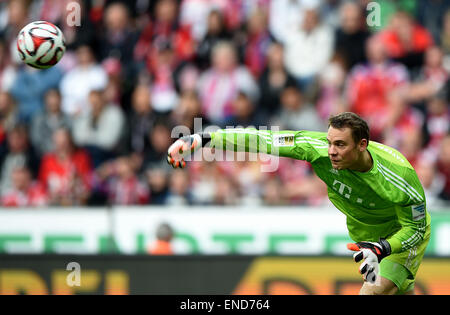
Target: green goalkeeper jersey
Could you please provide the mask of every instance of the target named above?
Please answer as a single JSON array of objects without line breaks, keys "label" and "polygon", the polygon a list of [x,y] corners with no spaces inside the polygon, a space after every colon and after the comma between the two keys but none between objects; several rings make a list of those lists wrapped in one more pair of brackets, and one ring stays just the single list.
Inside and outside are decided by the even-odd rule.
[{"label": "green goalkeeper jersey", "polygon": [[212,133],[210,146],[225,150],[265,153],[302,160],[310,162],[317,176],[327,184],[329,200],[341,211],[346,215],[349,235],[355,242],[364,241],[377,241],[381,238],[386,238],[391,246],[392,253],[402,252],[415,246],[423,240],[426,228],[431,222],[430,216],[426,209],[426,202],[423,188],[414,169],[403,155],[396,150],[380,143],[370,141],[367,149],[373,158],[373,167],[367,172],[360,172],[349,170],[337,170],[332,167],[328,154],[327,133],[307,131],[281,131],[259,130],[252,128],[244,129],[221,129]]}]

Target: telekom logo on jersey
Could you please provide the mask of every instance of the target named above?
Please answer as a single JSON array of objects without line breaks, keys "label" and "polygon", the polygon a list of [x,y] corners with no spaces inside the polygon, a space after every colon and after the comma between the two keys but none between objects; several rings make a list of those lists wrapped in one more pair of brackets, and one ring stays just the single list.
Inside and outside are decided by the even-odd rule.
[{"label": "telekom logo on jersey", "polygon": [[[349,186],[335,179],[332,185],[332,189],[334,190],[344,197],[348,199],[350,199],[352,191],[352,187]],[[361,204],[363,203],[363,199],[358,197],[357,199],[356,197],[356,203]],[[370,203],[369,205],[370,207],[374,207],[375,205],[374,203]]]},{"label": "telekom logo on jersey", "polygon": [[[352,188],[349,186],[337,180],[334,180],[333,185],[332,185],[334,190],[335,190],[340,194],[344,196],[345,198],[349,199],[350,197],[351,191],[352,193]],[[337,190],[336,186],[338,183],[339,187]],[[348,193],[345,193],[346,188],[348,191]]]}]

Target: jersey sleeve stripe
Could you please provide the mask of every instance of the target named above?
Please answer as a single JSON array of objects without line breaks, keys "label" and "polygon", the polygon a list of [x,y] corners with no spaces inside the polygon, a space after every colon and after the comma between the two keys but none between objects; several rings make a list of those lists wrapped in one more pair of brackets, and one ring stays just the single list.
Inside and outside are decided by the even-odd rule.
[{"label": "jersey sleeve stripe", "polygon": [[219,129],[219,133],[230,134],[234,134],[232,133],[239,134],[243,134],[254,135],[259,136],[266,140],[267,143],[271,143],[272,142],[272,138],[267,134],[259,132],[261,131],[254,130],[250,130],[230,129],[221,129],[220,131]]},{"label": "jersey sleeve stripe", "polygon": [[421,195],[403,178],[393,172],[386,167],[384,166],[378,161],[378,165],[384,170],[396,178],[406,186],[410,192],[416,196],[420,201],[423,201],[423,199]]},{"label": "jersey sleeve stripe", "polygon": [[328,143],[324,141],[317,139],[311,138],[313,137],[304,136],[300,136],[295,139],[300,140],[305,140],[319,144],[326,145],[328,145]]},{"label": "jersey sleeve stripe", "polygon": [[326,145],[315,143],[308,141],[298,141],[294,142],[297,144],[302,143],[307,143],[312,145],[313,147],[318,148],[328,148],[328,145]]},{"label": "jersey sleeve stripe", "polygon": [[406,249],[413,247],[423,240],[425,232],[425,228],[423,226],[422,228],[418,228],[420,229],[414,233],[410,238],[406,240],[401,242],[403,248]]},{"label": "jersey sleeve stripe", "polygon": [[403,187],[408,191],[410,196],[414,196],[413,200],[414,199],[419,202],[423,202],[423,198],[419,195],[415,189],[400,177],[385,167],[379,162],[378,163],[378,170],[383,173],[386,177],[389,176],[393,180]]},{"label": "jersey sleeve stripe", "polygon": [[394,178],[390,175],[386,173],[380,168],[377,169],[385,176],[386,180],[393,184],[396,187],[402,191],[406,194],[415,202],[420,202],[420,200],[417,200],[416,197],[409,192],[406,187],[402,186],[400,183],[396,182]]}]

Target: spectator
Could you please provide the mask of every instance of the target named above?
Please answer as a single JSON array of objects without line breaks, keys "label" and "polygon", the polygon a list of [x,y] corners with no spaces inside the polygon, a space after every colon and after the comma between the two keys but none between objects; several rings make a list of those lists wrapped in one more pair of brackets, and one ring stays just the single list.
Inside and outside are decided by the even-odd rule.
[{"label": "spectator", "polygon": [[206,0],[182,0],[180,4],[180,10],[179,14],[180,24],[183,27],[190,29],[190,33],[192,37],[196,42],[200,42],[205,36],[207,32],[208,24],[208,17],[212,11],[212,5],[211,1]]},{"label": "spectator", "polygon": [[14,59],[14,56],[10,56],[10,50],[5,41],[4,42],[0,36],[0,91],[9,91],[14,81],[17,73],[17,64],[21,61],[17,55]]},{"label": "spectator", "polygon": [[202,131],[201,128],[203,126],[207,126],[211,123],[204,116],[202,113],[200,99],[195,91],[186,91],[181,94],[178,105],[171,114],[171,117],[175,125],[189,128],[191,134],[196,133]]},{"label": "spectator", "polygon": [[36,175],[39,165],[39,159],[29,141],[28,132],[26,126],[22,124],[18,124],[11,129],[11,130],[7,135],[7,145],[4,151],[0,155],[0,180],[1,178],[0,187],[0,191],[6,191],[12,187],[11,176],[13,170],[17,167],[26,167],[30,169],[33,177]]},{"label": "spectator", "polygon": [[91,186],[92,168],[90,158],[87,152],[74,146],[70,131],[61,127],[53,133],[54,150],[44,155],[40,166],[39,175],[39,182],[44,186],[49,197],[49,204],[53,205],[64,206],[84,205],[89,196]]},{"label": "spectator", "polygon": [[281,182],[282,199],[286,201],[288,205],[302,205],[317,206],[322,205],[327,202],[327,188],[312,171],[310,164],[304,161],[284,159],[280,159],[278,168],[275,174],[277,178],[279,178]]},{"label": "spectator", "polygon": [[[122,95],[128,93],[127,89],[128,89],[131,84],[127,83],[122,80],[122,66],[119,60],[115,58],[108,58],[102,61],[102,66],[106,73],[108,77],[108,81],[105,90],[105,98],[108,103],[112,103],[119,104],[125,111],[129,111],[129,104],[125,102],[125,97]],[[122,99],[124,101],[122,104]]]},{"label": "spectator", "polygon": [[233,183],[237,182],[235,186],[239,187],[240,198],[239,199],[240,204],[252,207],[262,205],[261,191],[267,178],[269,173],[261,172],[261,163],[258,159],[258,155],[255,153],[247,153],[244,161],[238,160],[235,164],[235,170],[232,172],[236,174]]},{"label": "spectator", "polygon": [[342,96],[344,91],[345,81],[348,74],[346,70],[345,64],[340,55],[336,54],[327,65],[319,74],[318,78],[316,110],[320,118],[325,122],[331,116],[343,111],[345,107],[344,100]]},{"label": "spectator", "polygon": [[[444,54],[448,56],[450,53],[450,9],[445,12],[445,14],[443,18],[443,23],[442,28],[440,34],[440,44],[444,52]],[[450,65],[447,65],[446,68],[449,72],[450,66]]]},{"label": "spectator", "polygon": [[199,162],[194,161],[190,163],[188,170],[191,181],[191,191],[192,199],[194,204],[203,205],[209,205],[213,204],[215,191],[216,192],[215,179],[224,175],[219,172],[218,164],[213,161],[211,162],[207,162],[203,161]]},{"label": "spectator", "polygon": [[[246,8],[251,10],[257,5],[261,5],[268,0],[252,0],[234,1],[212,0],[205,1],[201,0],[200,1],[194,0],[185,0],[182,9],[183,11],[181,16],[184,21],[189,20],[196,20],[196,22],[201,18],[203,18],[199,26],[200,29],[205,29],[205,23],[207,19],[207,14],[214,10],[220,11],[224,18],[224,22],[227,29],[233,32],[239,29],[242,25],[247,16]],[[185,22],[183,24],[188,26],[190,24]],[[196,15],[193,14],[193,10],[196,10]],[[192,21],[190,26],[193,27]]]},{"label": "spectator", "polygon": [[334,49],[335,53],[341,55],[344,59],[346,69],[350,69],[357,64],[366,62],[365,47],[366,42],[370,35],[369,31],[366,28],[366,23],[364,19],[363,10],[359,4],[354,2],[344,2],[339,9],[339,26],[336,30],[335,35],[335,39]]},{"label": "spectator", "polygon": [[[421,128],[408,128],[406,132],[407,136],[403,134],[401,135],[393,135],[400,139],[395,139],[396,145],[398,149],[405,157],[410,163],[414,167],[419,161],[423,159],[422,152],[423,154],[422,147],[424,142],[423,135]],[[401,126],[396,127],[401,133]],[[391,138],[389,141],[394,142]]]},{"label": "spectator", "polygon": [[73,127],[73,135],[75,144],[85,148],[90,154],[94,168],[98,167],[103,162],[112,158],[116,155],[118,147],[122,139],[125,121],[125,117],[119,106],[115,104],[106,103],[104,92],[103,90],[92,90],[89,94],[90,109],[86,112],[80,115],[74,120]]},{"label": "spectator", "polygon": [[265,68],[259,79],[259,88],[261,95],[258,109],[264,111],[271,116],[277,111],[280,103],[280,95],[282,90],[289,85],[296,85],[296,80],[286,69],[283,58],[284,52],[284,48],[282,44],[274,42],[268,47],[267,58],[267,63]]},{"label": "spectator", "polygon": [[200,40],[198,45],[196,49],[196,62],[199,68],[202,70],[208,69],[211,65],[211,53],[214,46],[219,42],[228,41],[232,39],[232,35],[227,29],[225,23],[224,18],[222,14],[219,10],[212,10],[207,17],[207,27],[205,36]]},{"label": "spectator", "polygon": [[156,164],[149,166],[145,173],[147,181],[148,186],[150,191],[150,204],[155,205],[162,205],[166,204],[169,191],[168,187],[168,183],[169,173],[165,164],[160,165]]},{"label": "spectator", "polygon": [[393,128],[405,111],[405,90],[409,82],[409,76],[407,68],[399,63],[389,61],[387,57],[387,53],[383,44],[377,35],[367,40],[366,49],[368,63],[355,66],[348,75],[346,85],[346,94],[349,110],[358,114],[367,121],[371,129],[371,138],[377,141],[382,141],[383,133]]},{"label": "spectator", "polygon": [[[403,0],[399,1],[387,0],[378,0],[377,3],[379,4],[378,8],[377,15],[372,15],[370,20],[372,23],[368,24],[369,28],[372,33],[376,33],[383,30],[389,28],[391,22],[396,13],[400,12],[404,12],[410,15],[415,15],[417,7],[416,8],[417,0]],[[363,6],[367,8],[372,0],[362,0]]]},{"label": "spectator", "polygon": [[[82,44],[88,44],[95,48],[96,42],[95,28],[89,17],[89,13],[87,9],[85,1],[79,0],[42,0],[34,2],[41,2],[38,6],[38,15],[36,19],[50,22],[56,25],[60,28],[64,35],[67,51],[72,51]],[[81,9],[78,18],[73,15],[75,4]]]},{"label": "spectator", "polygon": [[200,76],[200,71],[193,61],[190,62],[182,63],[177,66],[173,74],[174,85],[176,90],[179,94],[186,92],[196,91],[196,84]]},{"label": "spectator", "polygon": [[198,83],[198,90],[202,105],[203,112],[208,119],[214,124],[221,126],[232,113],[232,103],[240,89],[256,100],[259,96],[258,86],[247,68],[238,64],[236,50],[232,43],[228,42],[221,42],[215,45],[212,54],[212,67],[205,71],[201,76]]},{"label": "spectator", "polygon": [[318,5],[319,1],[313,0],[272,0],[270,4],[269,17],[269,29],[271,33],[275,37],[277,41],[283,42],[286,40],[287,34],[297,27],[302,24],[305,15],[304,11],[309,7]]},{"label": "spectator", "polygon": [[103,89],[106,87],[108,80],[106,72],[95,60],[91,46],[85,45],[81,45],[76,49],[77,59],[77,66],[65,74],[61,82],[60,87],[62,98],[62,108],[63,112],[71,116],[77,116],[86,111],[87,111],[89,102],[88,98],[90,90],[98,90]]},{"label": "spectator", "polygon": [[15,39],[20,30],[29,22],[30,6],[31,1],[23,0],[16,0],[12,1],[7,1],[6,8],[7,12],[1,17],[6,21],[6,24],[2,30],[0,30],[0,38],[5,39],[8,47],[12,47],[16,45],[15,43]]},{"label": "spectator", "polygon": [[297,130],[325,131],[327,126],[320,118],[312,104],[305,103],[304,98],[300,90],[297,86],[289,86],[283,89],[281,96],[281,105],[279,111],[271,125],[279,126],[280,129]]},{"label": "spectator", "polygon": [[442,174],[438,173],[436,163],[431,163],[425,160],[421,160],[414,166],[417,173],[419,179],[424,188],[427,205],[431,209],[437,209],[435,208],[444,205],[443,201],[439,197],[439,195],[442,191],[444,187],[445,182],[445,178]]},{"label": "spectator", "polygon": [[171,143],[171,127],[166,120],[160,119],[155,122],[152,129],[148,132],[149,145],[144,154],[144,167],[150,164],[155,163],[159,163],[163,162],[166,163],[167,159],[167,150]]},{"label": "spectator", "polygon": [[163,223],[158,226],[156,232],[156,241],[149,247],[148,251],[150,255],[170,255],[174,254],[171,243],[174,237],[174,232],[171,226],[167,223]]},{"label": "spectator", "polygon": [[179,16],[181,25],[189,28],[192,36],[196,42],[200,42],[206,35],[208,27],[208,18],[212,12],[218,12],[222,17],[223,25],[226,29],[231,31],[236,30],[248,19],[249,14],[257,8],[268,11],[270,0],[253,0],[233,1],[211,0],[182,0],[181,3]]},{"label": "spectator", "polygon": [[12,169],[12,188],[3,193],[1,199],[1,205],[5,207],[41,207],[47,205],[48,199],[44,189],[40,183],[33,180],[31,174],[30,170],[22,166]]},{"label": "spectator", "polygon": [[437,46],[431,46],[425,51],[424,60],[424,65],[419,70],[419,72],[415,80],[411,84],[408,93],[408,100],[419,104],[427,100],[444,88],[449,78],[448,71],[444,68],[443,59],[443,52],[441,48]]},{"label": "spectator", "polygon": [[260,76],[266,66],[268,49],[273,40],[274,40],[269,32],[268,28],[267,13],[261,9],[256,9],[250,16],[246,24],[246,38],[245,43],[243,46],[243,59],[244,63],[256,79]]},{"label": "spectator", "polygon": [[447,98],[442,91],[429,99],[426,104],[426,114],[424,124],[423,136],[427,138],[426,148],[424,150],[424,154],[426,154],[432,158],[437,156],[442,141],[450,131],[450,110]]},{"label": "spectator", "polygon": [[388,56],[402,63],[410,69],[412,70],[421,66],[423,62],[423,54],[427,48],[433,45],[433,39],[430,33],[424,27],[420,25],[407,12],[399,11],[392,16],[388,27],[380,32],[380,39],[386,50]]},{"label": "spectator", "polygon": [[[17,123],[18,119],[17,114],[17,110],[16,106],[12,97],[8,92],[0,90],[0,148],[5,146],[5,142],[8,132],[12,130]],[[0,152],[2,152],[2,149],[0,149]]]},{"label": "spectator", "polygon": [[135,173],[130,157],[126,156],[122,156],[114,160],[101,166],[98,172],[100,173],[100,177],[104,182],[104,186],[106,189],[106,193],[109,204],[120,205],[140,205],[147,204],[149,200],[149,193],[146,186],[140,181]]},{"label": "spectator", "polygon": [[434,0],[430,1],[424,0],[417,0],[417,21],[424,27],[429,31],[432,36],[435,43],[440,43],[440,35],[442,27],[445,14],[450,7],[449,1],[443,0]]},{"label": "spectator", "polygon": [[176,0],[159,0],[155,2],[154,15],[149,23],[144,27],[134,50],[134,55],[137,61],[144,61],[148,64],[152,63],[154,54],[155,56],[154,48],[156,48],[162,43],[167,43],[173,48],[173,52],[177,60],[182,61],[186,61],[192,59],[195,51],[194,42],[191,36],[190,29],[178,23],[178,4]]},{"label": "spectator", "polygon": [[42,112],[33,117],[31,124],[30,137],[37,154],[41,156],[53,150],[53,145],[52,136],[56,129],[65,128],[69,129],[71,126],[71,120],[61,109],[61,96],[58,89],[50,89],[45,95],[45,107]]},{"label": "spectator", "polygon": [[108,68],[111,64],[120,65],[120,69],[115,69],[116,73],[109,72],[109,82],[101,86],[96,86],[96,89],[106,89],[113,92],[109,94],[115,98],[119,96],[114,96],[116,80],[121,82],[121,90],[120,105],[127,111],[129,107],[129,98],[133,90],[133,86],[138,79],[140,68],[134,59],[134,49],[138,40],[140,30],[136,29],[131,14],[131,2],[125,1],[109,1],[103,9],[103,2],[99,2],[98,13],[98,29],[103,31],[98,33],[98,46],[97,53],[99,61],[103,62],[106,70],[111,70]]},{"label": "spectator", "polygon": [[58,65],[55,66],[48,69],[39,70],[28,66],[23,65],[18,71],[15,80],[12,85],[10,91],[11,95],[13,96],[17,103],[19,119],[25,123],[29,123],[35,114],[43,110],[44,106],[44,96],[47,91],[51,89],[57,88],[62,78],[63,73],[62,72]]},{"label": "spectator", "polygon": [[216,205],[227,206],[240,205],[241,201],[239,192],[238,187],[231,176],[224,176],[216,178],[215,183],[215,189],[213,199],[213,203]]},{"label": "spectator", "polygon": [[262,195],[263,204],[267,206],[282,206],[287,204],[287,202],[283,195],[282,183],[278,178],[274,176],[268,180],[263,183],[262,187],[262,191],[261,195]]},{"label": "spectator", "polygon": [[132,28],[129,9],[123,2],[112,2],[105,7],[102,21],[104,28],[99,39],[99,54],[101,60],[111,57],[119,59],[123,65],[127,65],[129,68],[124,70],[126,74],[130,74],[134,71],[132,62],[133,58],[133,50],[137,42],[138,34]]},{"label": "spectator", "polygon": [[192,198],[190,192],[188,173],[181,170],[176,170],[171,173],[169,180],[169,192],[166,200],[166,204],[172,206],[184,206],[192,204]]},{"label": "spectator", "polygon": [[38,14],[39,20],[42,20],[47,21],[51,23],[56,24],[63,18],[63,15],[66,8],[66,0],[59,1],[51,0],[41,0],[40,6]]},{"label": "spectator", "polygon": [[225,125],[233,127],[253,127],[258,128],[261,126],[267,126],[267,118],[264,113],[257,110],[255,102],[251,97],[244,92],[240,91],[232,103],[232,113],[229,119],[227,119]]},{"label": "spectator", "polygon": [[330,27],[321,23],[317,8],[308,8],[304,13],[304,17],[300,28],[298,27],[293,28],[286,36],[286,39],[282,42],[285,46],[285,64],[289,72],[295,77],[298,82],[299,86],[305,90],[309,88],[315,77],[326,65],[332,56],[334,41],[334,35]]},{"label": "spectator", "polygon": [[148,145],[148,141],[147,139],[155,121],[156,116],[152,108],[150,88],[147,85],[139,84],[134,89],[132,97],[132,108],[128,118],[128,125],[129,147],[132,152],[143,154],[143,153]]},{"label": "spectator", "polygon": [[450,135],[447,135],[441,142],[440,150],[438,156],[437,164],[438,172],[444,176],[445,180],[444,186],[439,196],[442,199],[448,202],[450,201]]},{"label": "spectator", "polygon": [[149,60],[149,70],[152,77],[151,87],[152,106],[155,111],[162,114],[166,114],[173,110],[178,100],[178,94],[177,94],[175,81],[173,76],[178,62],[174,54],[173,48],[169,42],[160,42],[155,44],[155,56]]}]

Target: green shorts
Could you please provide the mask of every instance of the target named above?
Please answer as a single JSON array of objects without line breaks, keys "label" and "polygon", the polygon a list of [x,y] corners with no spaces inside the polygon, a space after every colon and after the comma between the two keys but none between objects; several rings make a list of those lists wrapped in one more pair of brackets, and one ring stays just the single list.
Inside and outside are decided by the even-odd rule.
[{"label": "green shorts", "polygon": [[399,290],[398,294],[402,294],[414,289],[415,276],[421,263],[430,238],[431,228],[429,224],[425,232],[425,236],[422,242],[409,250],[400,253],[392,254],[383,259],[380,264],[380,276],[381,276],[395,283]]}]

